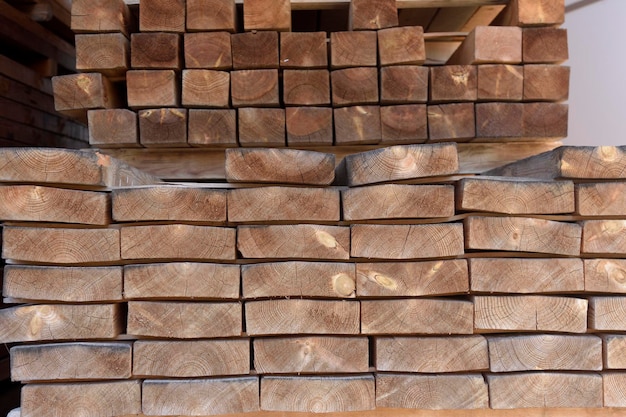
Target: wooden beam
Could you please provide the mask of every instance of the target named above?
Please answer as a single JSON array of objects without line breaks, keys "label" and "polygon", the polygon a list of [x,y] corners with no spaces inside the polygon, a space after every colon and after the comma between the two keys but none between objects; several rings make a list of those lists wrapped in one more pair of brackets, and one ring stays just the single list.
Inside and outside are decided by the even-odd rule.
[{"label": "wooden beam", "polygon": [[333,140],[333,109],[324,107],[288,107],[286,110],[286,124],[287,146],[332,146]]},{"label": "wooden beam", "polygon": [[565,0],[510,0],[509,3],[495,21],[495,25],[528,27],[531,26],[559,26],[564,22],[565,14]]},{"label": "wooden beam", "polygon": [[626,351],[626,336],[617,334],[607,334],[605,335],[601,335],[603,343],[604,361],[605,369],[624,369],[626,356],[624,354]]},{"label": "wooden beam", "polygon": [[522,59],[525,64],[558,64],[569,59],[567,33],[567,29],[551,28],[524,28],[522,34]]},{"label": "wooden beam", "polygon": [[596,256],[608,255],[613,256],[626,253],[626,220],[588,220],[583,223],[583,230],[582,253],[587,254],[593,254]]},{"label": "wooden beam", "polygon": [[326,32],[280,32],[280,67],[285,69],[289,68],[293,69],[298,68],[308,68],[312,69],[316,68],[325,69],[328,67],[328,46]]},{"label": "wooden beam", "polygon": [[237,109],[238,121],[238,141],[241,146],[256,147],[283,147],[286,143],[286,113],[284,108],[266,108],[245,107]]},{"label": "wooden beam", "polygon": [[426,103],[428,99],[428,83],[429,71],[428,67],[413,65],[399,65],[380,68],[380,103],[382,104]]},{"label": "wooden beam", "polygon": [[524,85],[524,67],[519,65],[487,64],[477,66],[477,99],[480,101],[520,101],[523,99]]},{"label": "wooden beam", "polygon": [[[335,144],[340,145],[358,145],[379,143],[382,138],[382,129],[380,117],[380,107],[376,105],[365,105],[361,106],[350,106],[333,109],[333,117],[335,132]],[[367,81],[370,87],[372,86],[371,79]]]},{"label": "wooden beam", "polygon": [[89,110],[87,114],[88,120],[89,143],[91,146],[104,148],[109,147],[115,148],[122,147],[139,147],[139,140],[137,114],[131,110],[125,109],[103,109],[101,110]]},{"label": "wooden beam", "polygon": [[139,28],[141,32],[170,32],[181,33],[185,31],[186,9],[184,0],[142,0],[139,6]]},{"label": "wooden beam", "polygon": [[236,5],[234,0],[186,0],[186,30],[191,32],[216,31],[236,32],[237,26],[237,14]]},{"label": "wooden beam", "polygon": [[182,54],[181,35],[176,33],[146,32],[144,33],[135,33],[131,34],[130,48],[131,58],[130,62],[133,69],[164,69],[181,70],[182,66]]},{"label": "wooden beam", "polygon": [[591,297],[589,300],[589,329],[597,331],[623,331],[626,327],[626,321],[625,317],[626,307],[626,301],[624,297],[616,296],[607,296],[605,297]]},{"label": "wooden beam", "polygon": [[622,293],[626,292],[625,278],[626,276],[626,261],[619,259],[583,259],[584,267],[585,291],[603,293]]},{"label": "wooden beam", "polygon": [[602,375],[603,379],[604,405],[606,407],[623,407],[626,403],[623,392],[626,381],[624,374],[615,372],[611,373],[608,372]]},{"label": "wooden beam", "polygon": [[87,111],[92,109],[113,108],[117,108],[121,106],[121,99],[110,80],[106,77],[99,73],[83,73],[79,74],[74,74],[58,76],[52,78],[54,96],[55,110],[70,117],[83,121],[87,121]]},{"label": "wooden beam", "polygon": [[576,214],[584,216],[626,216],[626,182],[597,182],[599,183],[576,184]]},{"label": "wooden beam", "polygon": [[[286,69],[282,71],[283,77],[283,102],[285,106],[329,106],[331,102],[330,83],[330,74],[328,70],[324,69]],[[376,87],[378,82],[376,78]]]},{"label": "wooden beam", "polygon": [[470,32],[457,50],[450,58],[447,63],[449,65],[460,65],[497,63],[502,64],[518,64],[522,62],[522,29],[516,27],[478,26]]},{"label": "wooden beam", "polygon": [[398,26],[398,14],[395,0],[354,0],[350,2],[349,23],[349,30],[376,30]]},{"label": "wooden beam", "polygon": [[569,95],[570,73],[570,67],[557,65],[524,65],[524,86],[523,99],[526,101],[547,101],[560,102],[568,99]]},{"label": "wooden beam", "polygon": [[[197,33],[184,33],[184,62],[185,68],[191,69],[229,70],[233,68],[231,42],[231,35],[227,32],[201,32]],[[208,49],[206,45],[212,45]]]},{"label": "wooden beam", "polygon": [[402,27],[394,27],[380,30],[377,32],[378,40],[378,49],[380,66],[395,65],[422,65],[426,58],[424,39],[424,32],[422,26],[404,26]]},{"label": "wooden beam", "polygon": [[233,69],[237,70],[278,69],[279,65],[279,33],[274,31],[248,32],[231,34],[231,45],[232,51]]},{"label": "wooden beam", "polygon": [[178,83],[176,74],[174,70],[131,70],[126,73],[127,83],[127,92],[128,106],[133,109],[168,107],[178,107],[180,102],[180,87]]},{"label": "wooden beam", "polygon": [[244,31],[251,31],[257,30],[261,31],[276,31],[291,32],[291,4],[290,0],[245,0],[243,3],[243,13]]},{"label": "wooden beam", "polygon": [[76,52],[76,69],[82,72],[99,72],[112,80],[125,80],[125,74],[130,66],[130,45],[128,40],[122,33],[102,33],[98,34],[78,34],[75,36]]},{"label": "wooden beam", "polygon": [[142,146],[149,147],[183,147],[188,146],[187,141],[187,114],[188,110],[185,108],[156,108],[152,109],[139,110],[138,114],[139,130],[139,139]]},{"label": "wooden beam", "polygon": [[380,106],[381,130],[381,143],[390,145],[395,144],[408,144],[423,143],[428,139],[427,124],[427,106],[424,104],[403,104],[405,105]]},{"label": "wooden beam", "polygon": [[470,65],[444,65],[446,66],[430,67],[430,101],[434,103],[441,102],[477,101],[477,67]]},{"label": "wooden beam", "polygon": [[132,15],[125,1],[121,0],[72,0],[71,13],[71,29],[76,33],[120,32],[127,36],[132,32],[133,28],[132,19]]},{"label": "wooden beam", "polygon": [[377,35],[375,31],[345,31],[343,32],[332,32],[330,36],[330,58],[331,70],[352,67],[377,67]]},{"label": "wooden beam", "polygon": [[474,103],[445,103],[447,104],[427,105],[428,134],[429,142],[461,142],[470,140],[476,137],[476,115]]},{"label": "wooden beam", "polygon": [[[237,111],[234,109],[188,109],[188,145],[195,147],[207,147],[216,148],[230,146],[237,146]],[[203,152],[196,148],[195,152]]]},{"label": "wooden beam", "polygon": [[332,101],[333,107],[351,106],[358,105],[374,105],[379,103],[378,71],[377,68],[369,67],[355,67],[335,70],[331,72],[331,79]]},{"label": "wooden beam", "polygon": [[[506,4],[507,0],[398,0],[398,8],[423,8],[446,7],[459,7],[475,5],[480,6],[488,4]],[[292,10],[312,10],[341,9],[349,7],[349,0],[291,0],[292,6]],[[127,5],[138,5],[141,0],[123,0]],[[236,0],[236,4],[242,4],[244,0]]]},{"label": "wooden beam", "polygon": [[243,107],[279,107],[279,75],[277,69],[260,69],[256,70],[240,70],[231,72],[231,99],[232,106],[236,108]]}]

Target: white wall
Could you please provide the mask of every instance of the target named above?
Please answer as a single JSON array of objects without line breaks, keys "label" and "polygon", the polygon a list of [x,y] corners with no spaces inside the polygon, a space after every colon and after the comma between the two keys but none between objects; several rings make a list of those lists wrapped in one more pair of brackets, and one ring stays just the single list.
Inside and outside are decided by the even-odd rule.
[{"label": "white wall", "polygon": [[[563,141],[564,145],[626,145],[626,44],[624,40],[624,24],[626,20],[626,0],[600,0],[566,14],[564,27],[568,29],[569,50],[570,60],[565,64],[571,67],[569,110],[569,137]],[[566,6],[576,3],[580,0],[566,0]]]}]

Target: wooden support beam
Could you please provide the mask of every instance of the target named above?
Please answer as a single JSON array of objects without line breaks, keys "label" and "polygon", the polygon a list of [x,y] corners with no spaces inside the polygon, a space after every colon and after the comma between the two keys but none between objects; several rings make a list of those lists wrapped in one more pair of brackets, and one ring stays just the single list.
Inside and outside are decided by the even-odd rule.
[{"label": "wooden support beam", "polygon": [[375,30],[398,26],[398,13],[395,0],[350,0],[349,21],[349,30]]},{"label": "wooden support beam", "polygon": [[604,396],[603,394],[604,404],[605,407],[623,407],[626,403],[623,392],[626,381],[626,375],[622,372],[614,372],[608,373],[609,372],[602,374],[603,382],[603,388]]},{"label": "wooden support beam", "polygon": [[492,25],[494,20],[506,6],[504,5],[483,5],[478,7],[472,16],[459,28],[459,32],[469,32],[479,26],[487,26]]},{"label": "wooden support beam", "polygon": [[479,26],[471,31],[456,51],[447,62],[448,65],[465,65],[486,64],[490,63],[499,64],[518,64],[522,62],[522,29],[511,26]]},{"label": "wooden support beam", "polygon": [[494,24],[498,25],[527,27],[532,26],[559,26],[564,22],[565,12],[565,0],[511,0],[500,15],[495,20]]},{"label": "wooden support beam", "polygon": [[122,33],[127,36],[133,31],[132,14],[124,0],[72,0],[71,11],[71,28],[74,33],[95,33],[118,32]]},{"label": "wooden support beam", "polygon": [[351,106],[358,105],[374,105],[379,103],[378,71],[377,68],[369,67],[355,67],[336,70],[331,72],[332,101],[333,107]]},{"label": "wooden support beam", "polygon": [[330,105],[330,75],[328,70],[324,69],[286,69],[282,72],[283,76],[283,103],[287,106],[326,106]]},{"label": "wooden support beam", "polygon": [[405,26],[384,29],[377,31],[379,60],[381,66],[396,65],[422,65],[426,58],[424,39],[424,32],[422,26]]},{"label": "wooden support beam", "polygon": [[235,0],[186,0],[186,30],[191,32],[218,31],[225,31],[233,33],[237,31],[237,13]]},{"label": "wooden support beam", "polygon": [[186,107],[200,107],[223,108],[228,108],[230,103],[230,72],[196,69],[182,71],[182,105]]},{"label": "wooden support beam", "polygon": [[603,343],[604,363],[605,369],[624,369],[626,366],[626,357],[624,353],[626,352],[626,336],[618,334],[606,334],[601,336]]},{"label": "wooden support beam", "polygon": [[576,184],[576,214],[584,216],[626,216],[626,182],[597,182],[599,183]]},{"label": "wooden support beam", "polygon": [[372,144],[379,143],[382,138],[382,129],[380,117],[380,107],[375,105],[366,105],[362,106],[352,106],[337,108],[333,109],[333,114],[335,137],[335,144],[340,145],[353,145]]},{"label": "wooden support beam", "polygon": [[326,32],[280,32],[280,67],[286,69],[307,68],[312,69],[317,68],[324,69],[328,68],[328,46]]},{"label": "wooden support beam", "polygon": [[584,269],[585,291],[596,293],[626,293],[625,279],[626,275],[626,261],[619,259],[584,259]]},{"label": "wooden support beam", "polygon": [[139,137],[141,145],[148,147],[183,147],[188,146],[187,141],[187,109],[183,108],[161,108],[155,109],[140,110],[138,113],[139,127]]},{"label": "wooden support beam", "polygon": [[85,121],[87,120],[87,111],[91,109],[108,108],[115,108],[121,106],[121,100],[109,79],[99,73],[83,73],[58,76],[52,78],[54,97],[55,110],[70,117]]},{"label": "wooden support beam", "polygon": [[467,141],[476,137],[476,119],[474,103],[448,103],[450,104],[428,105],[427,109],[428,131],[428,137],[430,142],[454,141],[457,142]]},{"label": "wooden support beam", "polygon": [[567,29],[551,28],[524,28],[522,34],[522,59],[525,64],[557,64],[561,63],[569,58],[568,50]]},{"label": "wooden support beam", "polygon": [[596,256],[601,256],[607,254],[612,256],[626,253],[626,220],[588,220],[583,223],[583,230],[582,253],[587,254],[593,254]]},{"label": "wooden support beam", "polygon": [[552,65],[524,65],[524,88],[523,99],[526,101],[547,101],[560,102],[568,99],[569,95],[570,67],[566,66]]},{"label": "wooden support beam", "polygon": [[184,62],[185,68],[191,69],[229,70],[233,68],[232,60],[231,35],[227,32],[201,32],[197,33],[184,33]]},{"label": "wooden support beam", "polygon": [[430,67],[430,101],[435,102],[477,101],[477,67],[470,65],[444,65],[446,66]]},{"label": "wooden support beam", "polygon": [[477,99],[480,101],[520,101],[523,99],[524,85],[524,67],[519,65],[487,64],[477,66]]},{"label": "wooden support beam", "polygon": [[428,83],[429,71],[428,67],[409,65],[401,65],[380,68],[380,103],[382,104],[426,103],[428,99]]},{"label": "wooden support beam", "polygon": [[112,80],[124,80],[126,71],[130,68],[130,45],[128,39],[121,33],[102,33],[98,34],[78,34],[75,36],[76,52],[76,69],[82,72],[99,72]]},{"label": "wooden support beam", "polygon": [[231,42],[233,66],[234,70],[277,69],[279,66],[279,36],[277,31],[255,31],[253,32],[231,34]]},{"label": "wooden support beam", "polygon": [[263,108],[247,107],[237,109],[238,117],[238,138],[240,146],[265,147],[282,147],[286,145],[286,123],[285,108]]},{"label": "wooden support beam", "polygon": [[187,133],[188,137],[188,145],[196,147],[212,147],[233,146],[237,146],[236,110],[232,109],[188,109],[188,129]]},{"label": "wooden support beam", "polygon": [[333,111],[331,108],[319,107],[288,107],[286,110],[286,124],[287,146],[329,146],[333,144]]},{"label": "wooden support beam", "polygon": [[503,140],[520,138],[525,135],[524,116],[524,105],[519,103],[495,102],[493,103],[478,103],[475,105],[476,121],[476,140]]},{"label": "wooden support beam", "polygon": [[175,71],[171,70],[132,70],[127,72],[126,76],[127,82],[127,92],[128,106],[133,109],[168,107],[178,107],[180,104],[180,88]]},{"label": "wooden support beam", "polygon": [[245,0],[243,6],[243,13],[244,31],[251,31],[256,30],[263,31],[272,31],[291,32],[291,4],[290,0]]},{"label": "wooden support beam", "polygon": [[89,110],[87,114],[88,118],[89,142],[91,146],[103,148],[112,147],[112,148],[139,147],[139,142],[137,114],[129,109],[104,109],[102,110]]},{"label": "wooden support beam", "polygon": [[168,32],[181,33],[185,31],[186,11],[185,0],[142,0],[139,6],[139,28],[141,32]]},{"label": "wooden support beam", "polygon": [[377,35],[375,31],[345,31],[343,32],[332,32],[330,36],[330,51],[331,69],[336,69],[352,67],[377,67]]},{"label": "wooden support beam", "polygon": [[236,108],[241,107],[279,107],[279,81],[278,70],[274,69],[260,69],[258,70],[241,70],[231,72],[231,94],[232,106]]},{"label": "wooden support beam", "polygon": [[423,104],[408,104],[404,105],[384,106],[380,107],[381,124],[381,143],[386,144],[401,144],[405,143],[409,144],[422,143],[428,139],[427,124],[427,107]]},{"label": "wooden support beam", "polygon": [[145,33],[133,33],[131,36],[130,48],[131,52],[131,65],[133,69],[165,69],[180,70],[182,67],[182,51],[181,38],[180,34],[175,33],[155,32],[147,32]]},{"label": "wooden support beam", "polygon": [[626,327],[626,298],[619,296],[608,296],[604,297],[593,297],[589,298],[589,326],[590,330],[601,331],[623,331]]}]

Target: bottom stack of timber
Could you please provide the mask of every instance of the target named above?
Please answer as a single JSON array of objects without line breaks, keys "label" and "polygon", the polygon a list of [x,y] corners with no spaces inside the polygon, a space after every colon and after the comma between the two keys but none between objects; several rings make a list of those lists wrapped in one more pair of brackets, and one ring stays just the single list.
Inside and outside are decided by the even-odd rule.
[{"label": "bottom stack of timber", "polygon": [[219,187],[202,184],[168,184],[91,150],[0,149],[0,217],[3,221],[4,301],[17,304],[0,311],[0,343],[11,343],[10,378],[23,384],[20,407],[10,417],[85,416],[201,416],[258,412],[264,416],[324,412],[333,415],[355,411],[364,416],[432,416],[433,410],[452,410],[446,416],[618,415],[626,405],[626,200],[626,148],[563,148],[480,175],[459,178],[456,144],[397,146],[346,156],[343,184],[335,182],[333,155],[289,149],[234,149],[226,151],[225,172],[232,184]]}]

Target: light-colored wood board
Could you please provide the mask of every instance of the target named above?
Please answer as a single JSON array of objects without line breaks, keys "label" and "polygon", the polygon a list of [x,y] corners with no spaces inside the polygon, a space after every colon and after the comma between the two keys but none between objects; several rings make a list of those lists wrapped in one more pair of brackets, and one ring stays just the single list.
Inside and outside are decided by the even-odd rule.
[{"label": "light-colored wood board", "polygon": [[457,50],[450,58],[447,63],[457,65],[498,63],[505,64],[518,64],[522,62],[522,29],[514,26],[504,26],[500,27],[492,26],[478,26],[471,31]]},{"label": "light-colored wood board", "polygon": [[626,260],[618,259],[583,259],[584,267],[585,291],[595,293],[626,293]]},{"label": "light-colored wood board", "polygon": [[470,5],[453,8],[439,8],[426,28],[427,32],[456,32],[467,23],[470,18],[474,15],[478,8],[476,5]]},{"label": "light-colored wood board", "polygon": [[607,372],[602,374],[603,382],[603,389],[604,393],[603,398],[604,402],[603,403],[605,407],[626,407],[626,399],[624,395],[624,388],[626,384],[626,374],[621,372]]},{"label": "light-colored wood board", "polygon": [[598,182],[596,183],[586,183],[576,184],[575,194],[576,198],[576,214],[584,216],[626,216],[626,182]]},{"label": "light-colored wood board", "polygon": [[178,107],[180,104],[180,87],[178,84],[176,74],[174,70],[150,69],[152,70],[131,70],[126,73],[126,86],[128,105],[132,110],[141,109],[152,109],[168,107]]},{"label": "light-colored wood board", "polygon": [[604,369],[626,369],[626,336],[621,334],[604,334],[606,335],[601,335],[603,343],[604,365]]},{"label": "light-colored wood board", "polygon": [[604,297],[589,297],[589,329],[599,331],[623,331],[626,327],[626,298],[619,296],[608,296]]},{"label": "light-colored wood board", "polygon": [[582,253],[598,255],[607,254],[613,255],[626,254],[626,220],[588,220],[583,222]]},{"label": "light-colored wood board", "polygon": [[478,26],[486,26],[490,25],[499,14],[506,6],[502,5],[484,5],[479,7],[476,11],[458,31],[461,32],[469,32]]},{"label": "light-colored wood board", "polygon": [[71,8],[71,30],[77,33],[116,32],[120,32],[128,36],[132,29],[132,15],[124,0],[73,0]]}]

